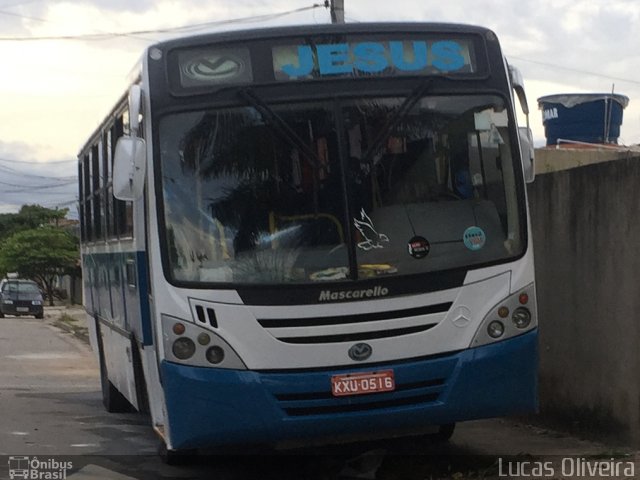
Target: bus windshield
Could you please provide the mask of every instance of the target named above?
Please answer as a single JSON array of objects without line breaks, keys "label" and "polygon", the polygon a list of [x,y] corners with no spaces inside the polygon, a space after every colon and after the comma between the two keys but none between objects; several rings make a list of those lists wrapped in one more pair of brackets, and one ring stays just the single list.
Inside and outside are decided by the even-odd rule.
[{"label": "bus windshield", "polygon": [[168,277],[175,282],[270,284],[344,281],[426,273],[505,261],[523,253],[520,211],[516,191],[515,126],[509,124],[505,99],[496,95],[421,95],[409,102],[401,95],[264,104],[258,98],[239,106],[168,114],[161,118],[159,135],[164,223],[163,236]]}]

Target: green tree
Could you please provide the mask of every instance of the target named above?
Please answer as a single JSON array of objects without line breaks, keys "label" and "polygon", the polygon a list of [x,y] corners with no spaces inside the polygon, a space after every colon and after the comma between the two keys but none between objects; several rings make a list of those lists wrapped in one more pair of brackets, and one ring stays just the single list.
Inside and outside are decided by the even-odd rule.
[{"label": "green tree", "polygon": [[6,272],[17,272],[20,277],[32,279],[37,282],[46,293],[49,300],[49,304],[53,306],[53,282],[56,276],[71,272],[76,267],[79,257],[79,251],[77,239],[68,232],[52,226],[44,226],[39,228],[20,231],[7,238],[0,249],[0,268]]},{"label": "green tree", "polygon": [[18,213],[14,213],[0,214],[0,239],[4,239],[20,231],[30,229],[34,229],[44,225],[56,224],[59,220],[64,219],[69,209],[51,209],[37,205],[23,205]]}]

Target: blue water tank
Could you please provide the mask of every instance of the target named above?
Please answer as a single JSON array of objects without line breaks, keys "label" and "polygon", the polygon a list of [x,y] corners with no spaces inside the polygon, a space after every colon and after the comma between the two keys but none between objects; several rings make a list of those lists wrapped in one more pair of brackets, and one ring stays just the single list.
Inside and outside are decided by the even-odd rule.
[{"label": "blue water tank", "polygon": [[555,145],[563,140],[593,143],[617,143],[623,116],[623,110],[628,104],[629,98],[623,95],[608,93],[610,94],[563,94],[551,95],[538,98],[538,104],[542,112],[544,126],[547,145]]}]

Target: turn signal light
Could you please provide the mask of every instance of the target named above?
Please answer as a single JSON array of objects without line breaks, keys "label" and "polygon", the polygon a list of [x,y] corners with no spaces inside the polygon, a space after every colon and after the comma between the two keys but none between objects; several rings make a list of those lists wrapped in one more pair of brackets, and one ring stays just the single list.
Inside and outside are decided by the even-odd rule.
[{"label": "turn signal light", "polygon": [[185,333],[186,329],[185,325],[181,323],[175,323],[172,329],[174,334],[179,335],[181,335]]}]

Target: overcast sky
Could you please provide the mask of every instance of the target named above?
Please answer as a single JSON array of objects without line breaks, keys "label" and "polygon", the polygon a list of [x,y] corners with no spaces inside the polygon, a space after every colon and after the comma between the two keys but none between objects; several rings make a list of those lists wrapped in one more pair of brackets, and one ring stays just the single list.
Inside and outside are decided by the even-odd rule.
[{"label": "overcast sky", "polygon": [[[15,211],[25,202],[51,206],[73,203],[77,189],[72,177],[76,174],[75,158],[79,149],[124,90],[128,73],[147,45],[177,35],[155,33],[87,40],[17,41],[29,38],[152,30],[217,21],[267,15],[312,6],[315,2],[303,0],[81,0],[0,0],[0,212]],[[476,24],[489,27],[498,34],[507,58],[522,71],[532,112],[531,121],[537,145],[544,144],[544,130],[536,99],[544,95],[572,92],[611,92],[615,83],[615,91],[629,97],[619,142],[629,145],[640,142],[640,1],[635,0],[403,0],[344,0],[346,22],[381,21],[439,21]],[[320,7],[257,22],[240,22],[218,28],[246,28],[284,24],[329,23],[329,11]]]}]

